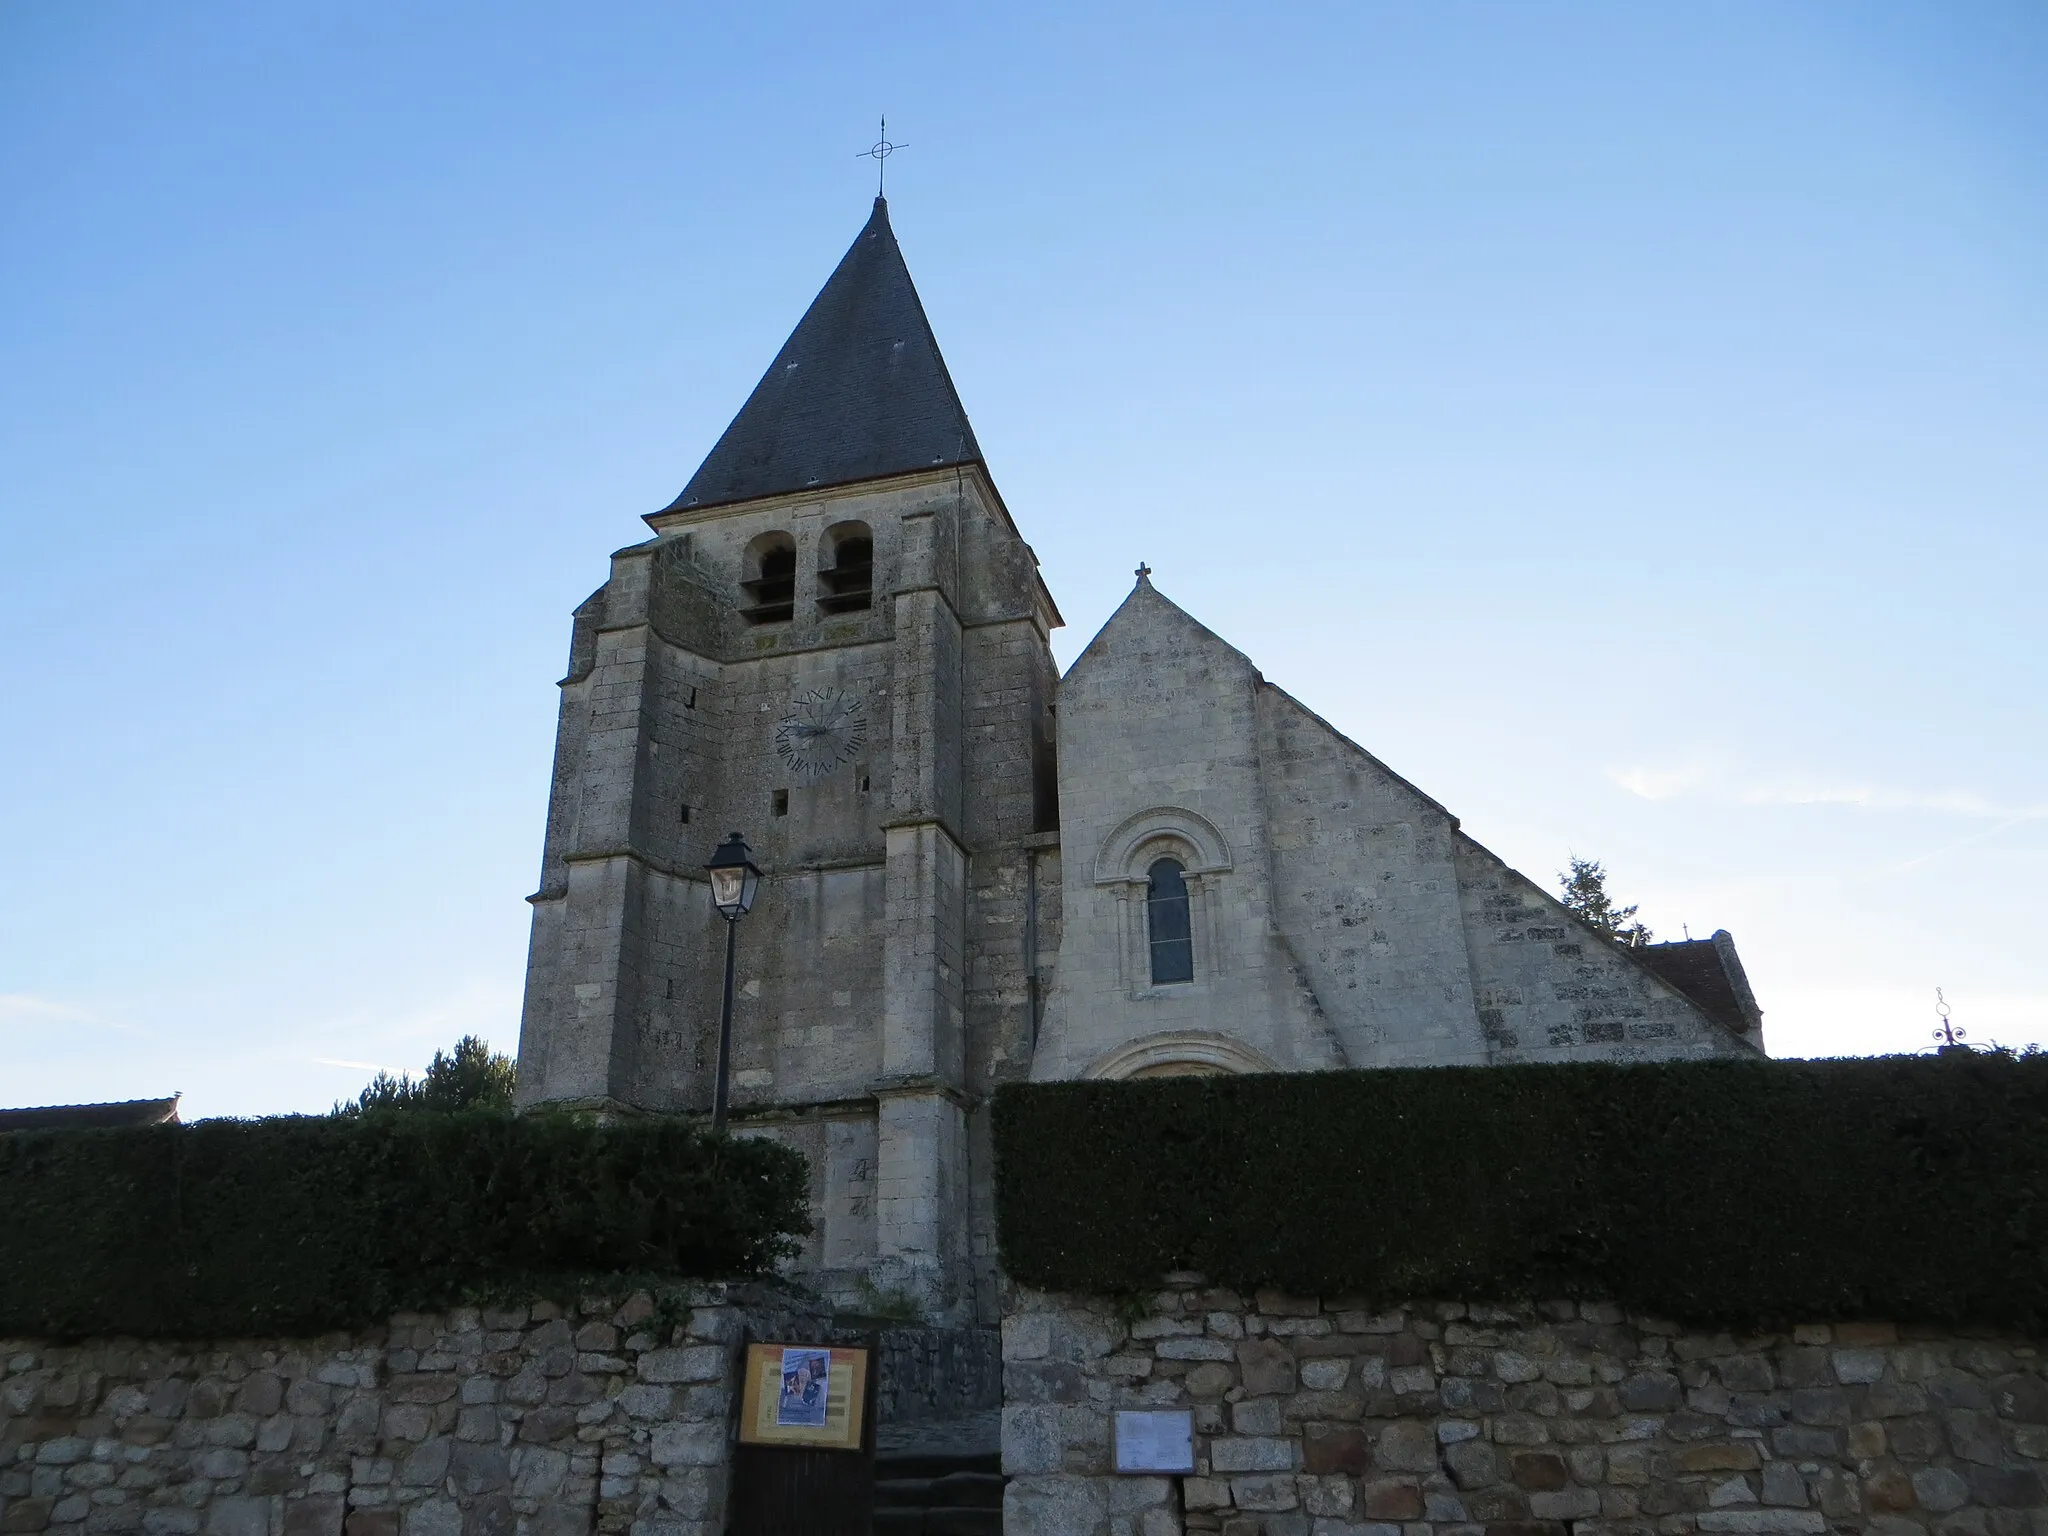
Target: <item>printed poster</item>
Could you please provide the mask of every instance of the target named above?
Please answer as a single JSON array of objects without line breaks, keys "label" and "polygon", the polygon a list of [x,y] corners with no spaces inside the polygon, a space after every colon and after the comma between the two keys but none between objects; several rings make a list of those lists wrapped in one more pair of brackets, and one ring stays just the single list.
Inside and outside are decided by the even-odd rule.
[{"label": "printed poster", "polygon": [[849,1450],[862,1449],[865,1420],[868,1350],[782,1343],[751,1343],[747,1351],[739,1438],[743,1444]]}]

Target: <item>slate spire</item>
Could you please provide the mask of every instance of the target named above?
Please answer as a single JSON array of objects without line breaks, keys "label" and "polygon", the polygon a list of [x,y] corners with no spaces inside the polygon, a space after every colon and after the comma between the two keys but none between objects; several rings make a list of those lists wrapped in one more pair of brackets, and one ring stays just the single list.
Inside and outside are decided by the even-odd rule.
[{"label": "slate spire", "polygon": [[943,466],[980,462],[982,456],[890,227],[886,200],[877,196],[870,218],[740,411],[668,511],[707,507]]}]

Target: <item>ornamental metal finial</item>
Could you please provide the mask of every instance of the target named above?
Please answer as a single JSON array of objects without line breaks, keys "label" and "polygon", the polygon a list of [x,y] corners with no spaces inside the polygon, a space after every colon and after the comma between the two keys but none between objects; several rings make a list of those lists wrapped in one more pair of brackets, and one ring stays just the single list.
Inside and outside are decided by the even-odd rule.
[{"label": "ornamental metal finial", "polygon": [[856,158],[873,158],[877,163],[878,176],[877,193],[878,198],[883,196],[886,158],[898,150],[910,147],[906,144],[893,143],[886,138],[886,116],[880,119],[881,137],[869,150],[858,153]]},{"label": "ornamental metal finial", "polygon": [[1954,1026],[1950,1019],[1950,1005],[1947,1004],[1941,988],[1937,988],[1937,1013],[1942,1022],[1931,1037],[1942,1043],[1941,1049],[1963,1047],[1967,1032]]}]

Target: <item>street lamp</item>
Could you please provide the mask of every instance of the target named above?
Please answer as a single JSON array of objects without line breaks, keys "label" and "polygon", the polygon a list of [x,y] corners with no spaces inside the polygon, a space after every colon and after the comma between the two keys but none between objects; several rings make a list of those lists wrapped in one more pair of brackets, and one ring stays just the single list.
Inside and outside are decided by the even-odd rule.
[{"label": "street lamp", "polygon": [[752,907],[761,873],[751,860],[750,850],[741,834],[734,830],[716,850],[705,866],[709,876],[712,902],[727,924],[723,998],[714,1100],[713,1132],[722,1133],[726,1125],[734,990],[736,925]]}]

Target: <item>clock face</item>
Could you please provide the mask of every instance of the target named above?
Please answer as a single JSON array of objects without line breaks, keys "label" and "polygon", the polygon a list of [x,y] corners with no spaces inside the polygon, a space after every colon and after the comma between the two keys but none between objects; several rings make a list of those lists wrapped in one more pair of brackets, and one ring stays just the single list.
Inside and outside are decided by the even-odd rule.
[{"label": "clock face", "polygon": [[837,688],[822,688],[799,695],[793,700],[793,710],[777,724],[775,750],[792,772],[807,778],[820,777],[857,756],[866,744],[869,726],[858,696]]}]

